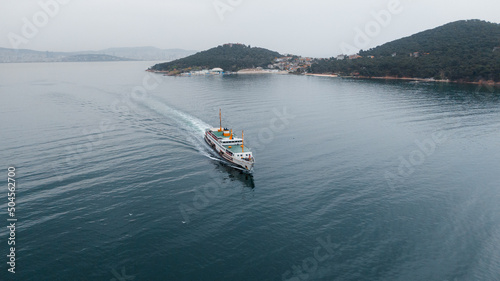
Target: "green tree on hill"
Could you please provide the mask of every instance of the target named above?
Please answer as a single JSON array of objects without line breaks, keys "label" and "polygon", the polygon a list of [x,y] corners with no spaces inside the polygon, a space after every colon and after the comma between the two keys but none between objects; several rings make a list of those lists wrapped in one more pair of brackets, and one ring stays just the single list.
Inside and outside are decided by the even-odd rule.
[{"label": "green tree on hill", "polygon": [[275,57],[280,57],[280,53],[261,48],[247,46],[240,44],[224,44],[224,45],[200,52],[190,56],[170,62],[158,64],[150,68],[157,71],[174,71],[181,72],[186,71],[190,68],[195,70],[198,69],[211,69],[216,67],[220,67],[226,71],[237,71],[244,68],[265,67],[273,61]]},{"label": "green tree on hill", "polygon": [[411,36],[390,42],[375,48],[360,52],[361,59],[339,61],[332,58],[321,60],[311,66],[311,71],[315,73],[333,72],[348,75],[356,72],[363,76],[376,77],[389,76],[446,79],[455,81],[474,82],[482,80],[492,80],[500,82],[500,50],[494,51],[495,47],[500,47],[500,24],[491,23],[478,20],[468,20],[450,23],[437,28],[421,32]]}]

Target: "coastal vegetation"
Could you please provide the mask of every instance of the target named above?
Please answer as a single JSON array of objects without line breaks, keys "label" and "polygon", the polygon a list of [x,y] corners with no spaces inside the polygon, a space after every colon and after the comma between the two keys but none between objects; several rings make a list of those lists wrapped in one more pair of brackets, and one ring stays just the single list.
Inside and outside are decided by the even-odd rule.
[{"label": "coastal vegetation", "polygon": [[346,76],[377,77],[389,77],[400,78],[404,77],[437,79],[464,82],[472,82],[491,81],[500,82],[500,24],[491,23],[478,20],[467,20],[454,22],[404,38],[390,42],[369,50],[359,52],[359,54],[341,59],[333,58],[316,60],[307,71],[314,73],[334,73]]},{"label": "coastal vegetation", "polygon": [[203,51],[187,57],[169,62],[157,64],[150,68],[154,71],[164,71],[174,75],[177,74],[197,70],[217,68],[221,68],[225,71],[230,71],[232,72],[248,68],[267,67],[276,58],[282,56],[277,52],[271,51],[263,48],[253,47],[241,44],[226,44],[204,51]]},{"label": "coastal vegetation", "polygon": [[464,20],[454,22],[387,43],[368,50],[361,50],[358,54],[343,55],[326,59],[319,59],[307,58],[291,55],[284,56],[275,51],[239,44],[226,44],[183,58],[168,62],[157,64],[151,67],[149,71],[165,72],[169,75],[176,75],[186,73],[206,72],[211,69],[221,68],[226,72],[234,72],[244,69],[267,68],[278,71],[283,71],[295,74],[334,74],[334,76],[348,76],[364,78],[386,78],[421,79],[464,82],[500,82],[500,24],[477,20]]}]

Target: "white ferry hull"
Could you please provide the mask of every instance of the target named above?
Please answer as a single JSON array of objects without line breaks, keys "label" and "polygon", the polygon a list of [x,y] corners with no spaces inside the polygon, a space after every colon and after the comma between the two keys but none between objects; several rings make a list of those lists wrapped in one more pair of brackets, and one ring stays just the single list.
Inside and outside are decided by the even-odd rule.
[{"label": "white ferry hull", "polygon": [[253,168],[254,162],[254,158],[250,161],[236,157],[233,155],[231,155],[232,153],[209,134],[206,132],[204,138],[208,145],[218,154],[225,160],[242,168],[245,170],[251,171]]}]

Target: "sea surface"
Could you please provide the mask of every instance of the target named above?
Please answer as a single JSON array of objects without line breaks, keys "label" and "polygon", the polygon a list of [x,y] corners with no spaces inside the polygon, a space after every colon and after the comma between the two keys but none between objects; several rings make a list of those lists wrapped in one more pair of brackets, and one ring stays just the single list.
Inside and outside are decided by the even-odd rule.
[{"label": "sea surface", "polygon": [[[500,280],[500,91],[487,86],[364,80],[288,75],[252,75],[169,77],[144,71],[156,62],[104,62],[100,63],[56,63],[0,64],[0,156],[2,184],[0,202],[0,280],[303,280]],[[220,160],[203,141],[204,128],[219,126],[219,109],[222,109],[222,123],[239,135],[244,129],[245,144],[252,149],[257,163],[252,174],[243,173]],[[16,168],[16,274],[8,273],[7,168]]]}]

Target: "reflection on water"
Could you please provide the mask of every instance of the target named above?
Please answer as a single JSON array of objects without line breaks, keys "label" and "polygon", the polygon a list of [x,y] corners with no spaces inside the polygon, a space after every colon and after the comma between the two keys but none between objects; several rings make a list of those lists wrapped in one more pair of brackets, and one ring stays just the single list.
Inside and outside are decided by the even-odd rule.
[{"label": "reflection on water", "polygon": [[252,189],[255,188],[254,179],[252,174],[242,170],[230,166],[224,162],[214,161],[217,170],[221,171],[228,174],[230,180],[233,181],[238,181],[244,184],[244,186]]}]

